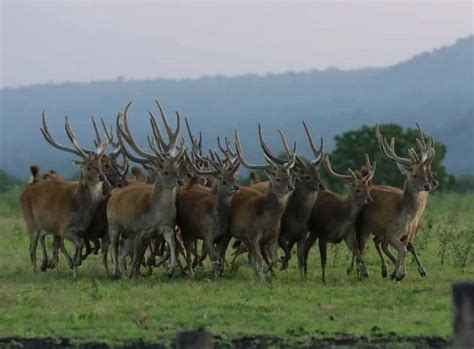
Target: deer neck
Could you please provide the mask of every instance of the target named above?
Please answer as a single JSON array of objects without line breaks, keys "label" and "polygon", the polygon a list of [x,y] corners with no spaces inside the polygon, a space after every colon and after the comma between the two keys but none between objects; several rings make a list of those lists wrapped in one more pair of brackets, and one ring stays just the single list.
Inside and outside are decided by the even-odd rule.
[{"label": "deer neck", "polygon": [[81,173],[76,189],[75,194],[78,204],[79,202],[81,212],[83,212],[84,216],[87,217],[91,216],[96,209],[100,203],[104,198],[102,185],[104,184],[102,182],[94,181],[88,181]]},{"label": "deer neck", "polygon": [[223,235],[227,230],[229,219],[231,203],[232,197],[227,194],[229,193],[224,193],[220,190],[217,190],[214,202],[213,203],[213,210],[212,210],[214,218],[219,226],[219,230]]},{"label": "deer neck", "polygon": [[428,198],[429,192],[423,191],[415,190],[409,186],[408,180],[406,180],[404,184],[403,195],[401,206],[402,214],[410,220],[417,216],[421,216],[425,209]]},{"label": "deer neck", "polygon": [[270,187],[266,194],[264,198],[263,205],[264,212],[269,213],[274,216],[274,217],[279,223],[286,209],[291,193],[287,193],[283,194],[275,193],[271,184],[270,183]]},{"label": "deer neck", "polygon": [[343,212],[345,212],[345,216],[347,219],[347,221],[354,222],[361,211],[365,204],[357,201],[351,193],[344,199],[343,204]]},{"label": "deer neck", "polygon": [[299,181],[298,181],[295,189],[289,198],[285,213],[286,214],[290,212],[293,215],[298,218],[299,221],[304,222],[308,220],[313,208],[315,201],[316,201],[318,192],[309,188]]},{"label": "deer neck", "polygon": [[154,207],[161,208],[171,206],[175,207],[177,189],[175,186],[169,187],[163,185],[159,176],[157,176],[153,185],[152,190],[150,197],[151,203]]}]

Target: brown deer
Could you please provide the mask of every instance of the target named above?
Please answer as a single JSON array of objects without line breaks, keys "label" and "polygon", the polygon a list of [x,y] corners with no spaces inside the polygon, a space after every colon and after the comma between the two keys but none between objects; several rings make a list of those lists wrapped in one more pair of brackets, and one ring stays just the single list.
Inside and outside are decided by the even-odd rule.
[{"label": "brown deer", "polygon": [[[107,227],[106,206],[111,190],[115,187],[122,187],[128,184],[126,177],[128,169],[128,163],[124,157],[122,166],[118,162],[118,158],[122,153],[120,144],[114,141],[112,127],[108,130],[103,119],[101,119],[102,126],[107,139],[107,143],[112,146],[112,151],[101,158],[101,165],[105,180],[103,187],[104,198],[99,204],[91,219],[89,226],[82,236],[84,241],[85,253],[81,254],[84,261],[90,254],[97,254],[101,246],[108,243],[107,234]],[[46,269],[42,268],[46,264],[50,268],[57,268],[59,264],[59,258],[58,251],[60,248],[71,266],[71,259],[64,247],[62,239],[59,241],[55,240],[54,244],[53,257],[49,262],[43,258],[41,271]],[[104,143],[99,132],[94,118],[92,118],[93,127],[96,135],[93,143],[97,146]],[[61,177],[55,172],[51,170],[47,179],[52,180],[60,180]],[[107,256],[104,252],[103,257],[103,264],[108,272],[107,261]],[[44,234],[40,241],[43,249],[45,249]],[[91,247],[91,241],[95,247]]]},{"label": "brown deer", "polygon": [[213,264],[213,270],[216,277],[220,271],[219,264],[219,259],[215,250],[215,244],[227,233],[228,227],[228,221],[232,197],[238,192],[240,188],[236,181],[235,175],[240,164],[238,159],[233,160],[228,157],[227,162],[222,162],[216,153],[214,156],[218,161],[208,160],[214,170],[204,170],[194,167],[194,170],[198,175],[215,176],[214,186],[211,190],[200,185],[195,185],[181,194],[177,203],[177,222],[180,229],[186,251],[186,255],[188,270],[191,276],[193,276],[193,263],[191,260],[192,253],[195,252],[197,240],[202,240],[205,249]]},{"label": "brown deer", "polygon": [[373,202],[370,184],[375,172],[376,163],[371,165],[368,154],[366,154],[366,165],[367,171],[363,174],[348,169],[348,174],[339,174],[334,171],[330,163],[329,156],[325,156],[325,164],[330,174],[334,177],[345,182],[350,187],[350,192],[348,196],[344,198],[337,194],[329,190],[319,193],[318,197],[312,210],[309,225],[309,234],[306,241],[303,263],[304,274],[307,275],[307,263],[309,251],[318,239],[321,262],[322,274],[322,283],[326,282],[327,243],[338,243],[345,239],[350,249],[357,257],[358,264],[363,272],[365,270],[365,266],[356,247],[352,242],[356,239],[354,237],[356,220],[363,207]]},{"label": "brown deer", "polygon": [[[283,250],[285,255],[282,259],[282,265],[281,270],[285,270],[288,266],[288,262],[291,258],[291,249],[297,241],[297,253],[299,264],[301,277],[304,278],[303,262],[304,260],[304,247],[308,230],[308,221],[319,191],[325,190],[325,186],[322,183],[319,176],[319,168],[323,158],[323,141],[322,137],[319,149],[316,148],[313,138],[305,122],[303,124],[314,158],[312,162],[308,163],[298,157],[293,170],[296,181],[295,188],[289,200],[284,214],[282,218],[280,234],[278,240],[279,245]],[[264,192],[268,189],[268,182],[259,182],[250,187]],[[272,156],[267,147],[265,147],[266,155],[271,158],[274,162],[282,163],[281,159]],[[261,132],[259,134],[262,144],[265,144]]]},{"label": "brown deer", "polygon": [[[150,240],[157,236],[163,236],[171,249],[171,261],[169,273],[173,273],[176,263],[175,245],[176,193],[176,188],[185,184],[179,170],[181,160],[185,152],[184,143],[178,148],[177,141],[180,129],[180,116],[177,112],[177,130],[173,131],[160,104],[156,101],[161,113],[162,119],[169,137],[169,144],[165,144],[161,137],[157,137],[156,131],[157,125],[156,121],[152,115],[150,119],[154,136],[154,142],[150,142],[153,154],[146,152],[137,145],[128,127],[128,112],[131,102],[125,107],[124,112],[117,117],[117,126],[119,141],[123,140],[136,152],[137,156],[132,155],[131,160],[140,163],[145,164],[153,169],[156,175],[154,184],[138,184],[114,190],[107,205],[107,215],[109,228],[108,232],[112,249],[113,277],[120,277],[119,254],[119,239],[121,234],[126,234],[128,238],[133,237],[134,243],[133,264],[130,276],[140,275],[140,266],[146,249]],[[125,154],[130,158],[130,152],[124,147]]]},{"label": "brown deer", "polygon": [[74,147],[65,146],[56,142],[51,135],[47,126],[44,111],[42,117],[42,134],[49,143],[58,149],[72,153],[80,157],[82,161],[74,161],[80,168],[79,182],[53,181],[45,180],[26,187],[20,198],[21,209],[30,237],[30,256],[33,266],[33,270],[37,272],[36,259],[36,247],[41,234],[50,233],[63,239],[67,239],[74,244],[73,265],[73,275],[77,277],[77,266],[81,264],[81,248],[83,243],[82,235],[87,228],[98,205],[103,198],[102,189],[102,182],[104,178],[101,167],[101,161],[107,146],[106,144],[101,144],[94,153],[87,151],[80,146],[71,128],[67,116],[65,124],[66,132]]},{"label": "brown deer", "polygon": [[[290,172],[296,162],[296,142],[292,151],[289,148],[287,142],[282,132],[278,129],[285,149],[288,161],[283,164],[277,163],[267,156],[267,149],[264,153],[266,164],[257,165],[249,163],[245,160],[240,142],[238,131],[235,129],[235,143],[238,157],[242,165],[251,170],[264,170],[270,181],[268,192],[263,193],[249,187],[241,188],[239,192],[235,194],[232,200],[228,235],[218,243],[218,249],[221,262],[223,261],[229,240],[233,237],[249,245],[251,263],[257,279],[265,281],[263,270],[264,264],[262,253],[277,242],[281,224],[281,218],[285,210],[291,193],[294,189],[294,180]],[[262,148],[266,148],[261,139],[260,142]]]},{"label": "brown deer", "polygon": [[[383,278],[387,276],[387,268],[383,252],[388,256],[395,265],[395,269],[391,277],[398,281],[402,280],[406,275],[405,259],[407,251],[413,254],[421,276],[426,276],[426,271],[419,258],[412,241],[418,229],[428,198],[429,192],[438,185],[432,171],[431,164],[435,156],[434,142],[432,137],[426,140],[419,124],[417,124],[419,136],[417,141],[418,152],[413,148],[409,149],[407,158],[397,156],[395,149],[395,138],[391,139],[390,143],[382,135],[377,124],[376,135],[381,150],[385,157],[395,162],[400,170],[406,177],[403,189],[387,186],[373,186],[370,192],[375,202],[362,210],[359,224],[357,228],[357,239],[361,252],[370,233],[374,235],[375,246],[381,260],[381,270]],[[397,250],[397,258],[395,259],[388,250],[389,245]]]}]

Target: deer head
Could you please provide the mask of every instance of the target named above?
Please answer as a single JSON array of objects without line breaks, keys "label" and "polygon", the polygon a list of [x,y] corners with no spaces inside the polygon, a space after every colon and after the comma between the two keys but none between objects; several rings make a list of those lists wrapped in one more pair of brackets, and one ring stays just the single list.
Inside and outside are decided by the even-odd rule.
[{"label": "deer head", "polygon": [[[177,186],[182,186],[184,182],[180,168],[185,152],[185,145],[183,140],[178,147],[177,140],[180,129],[180,115],[176,111],[177,123],[176,130],[173,131],[165,114],[160,104],[156,101],[169,138],[169,143],[165,142],[162,136],[156,120],[150,111],[150,122],[153,132],[153,136],[148,135],[147,139],[150,147],[153,153],[150,153],[142,149],[135,141],[130,131],[128,124],[128,111],[132,102],[129,102],[125,108],[123,114],[120,113],[117,117],[117,133],[119,141],[126,156],[133,161],[142,164],[147,168],[151,169],[162,186],[169,188]],[[136,156],[130,153],[125,146],[124,141],[128,144],[138,156]]]},{"label": "deer head", "polygon": [[97,183],[105,180],[105,177],[102,171],[102,159],[107,147],[107,143],[100,144],[95,151],[87,149],[81,146],[73,132],[69,122],[69,118],[65,116],[65,127],[66,133],[73,146],[73,147],[63,145],[55,141],[48,128],[44,110],[42,116],[42,126],[40,129],[46,141],[56,148],[73,154],[81,158],[81,160],[75,160],[72,162],[80,167],[80,178],[88,183]]},{"label": "deer head", "polygon": [[419,136],[416,140],[418,151],[413,148],[409,149],[408,154],[409,158],[400,157],[396,154],[395,147],[395,138],[392,137],[390,143],[388,141],[381,133],[378,125],[376,127],[376,136],[381,150],[385,157],[393,161],[395,161],[401,173],[406,176],[408,189],[416,192],[423,191],[430,191],[439,184],[433,175],[431,164],[435,156],[434,141],[430,136],[427,142],[420,126],[417,122],[417,127]]},{"label": "deer head", "polygon": [[348,174],[342,174],[336,173],[333,169],[327,154],[324,159],[326,167],[329,172],[333,177],[338,179],[344,181],[346,185],[350,188],[352,197],[355,201],[361,205],[365,204],[369,204],[373,202],[373,199],[370,194],[370,190],[372,179],[375,173],[376,163],[371,164],[368,153],[366,156],[366,170],[364,174],[358,171],[354,172],[354,171],[348,168]]},{"label": "deer head", "polygon": [[267,163],[265,164],[251,164],[246,161],[244,157],[237,128],[235,131],[235,144],[238,157],[243,166],[251,170],[264,170],[272,186],[272,190],[276,193],[282,195],[292,192],[295,189],[294,184],[294,179],[291,173],[292,168],[295,166],[296,160],[296,141],[292,150],[289,147],[285,137],[282,131],[278,129],[287,157],[287,161],[282,162],[276,161],[277,157],[271,152],[264,140],[260,123],[258,127],[260,138],[260,144],[264,152],[264,156]]},{"label": "deer head", "polygon": [[[112,151],[108,154],[104,155],[102,159],[102,166],[103,172],[109,183],[114,187],[122,187],[127,185],[128,183],[126,176],[128,171],[129,165],[119,142],[114,141],[113,131],[113,127],[107,128],[107,127],[103,119],[101,117],[101,124],[105,135],[107,139],[107,143],[112,146]],[[92,122],[95,133],[94,144],[97,146],[102,143],[102,139],[96,123],[94,117],[92,117]],[[119,157],[122,156],[122,164],[119,163]]]},{"label": "deer head", "polygon": [[315,145],[313,138],[305,122],[303,120],[303,125],[307,136],[310,147],[314,156],[313,160],[309,162],[304,161],[304,160],[297,156],[296,159],[297,160],[294,169],[296,175],[297,181],[301,183],[307,187],[311,190],[317,191],[321,191],[325,190],[325,186],[322,182],[320,177],[320,173],[319,169],[324,157],[323,148],[323,139],[321,136],[319,150]]}]

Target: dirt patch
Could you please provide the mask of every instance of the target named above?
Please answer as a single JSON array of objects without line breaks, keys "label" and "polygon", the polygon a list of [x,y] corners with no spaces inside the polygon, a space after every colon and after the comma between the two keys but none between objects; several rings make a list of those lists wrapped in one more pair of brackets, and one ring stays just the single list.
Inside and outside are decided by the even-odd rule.
[{"label": "dirt patch", "polygon": [[[374,335],[369,337],[361,336],[361,337],[344,334],[336,334],[302,338],[295,337],[291,338],[283,338],[272,336],[245,336],[238,338],[230,339],[219,336],[214,336],[214,349],[255,349],[278,348],[287,349],[296,347],[308,349],[319,348],[383,348],[389,346],[393,348],[447,348],[450,343],[443,338],[434,336],[421,336],[405,337],[392,334]],[[8,338],[0,339],[0,348],[17,349],[36,349],[40,348],[63,349],[108,349],[112,348],[108,344],[95,342],[83,343],[78,343],[65,338],[56,339],[50,338],[18,338],[12,337]],[[113,347],[115,348],[132,349],[165,349],[170,347],[163,344],[147,343],[140,341]],[[171,348],[177,347],[172,344]]]}]

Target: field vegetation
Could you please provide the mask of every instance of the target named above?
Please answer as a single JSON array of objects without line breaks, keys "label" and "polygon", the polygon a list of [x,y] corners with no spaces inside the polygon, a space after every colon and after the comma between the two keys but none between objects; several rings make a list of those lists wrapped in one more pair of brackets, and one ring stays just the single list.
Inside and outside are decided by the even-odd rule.
[{"label": "field vegetation", "polygon": [[61,259],[60,271],[33,274],[28,252],[28,238],[18,207],[18,196],[21,188],[17,187],[0,195],[0,337],[66,337],[78,342],[98,341],[112,343],[123,343],[140,339],[146,342],[169,342],[179,330],[203,327],[226,340],[249,335],[270,335],[282,338],[289,343],[301,343],[311,336],[340,333],[366,336],[393,333],[404,336],[439,336],[450,339],[452,331],[452,312],[451,285],[454,281],[474,279],[474,194],[435,193],[431,197],[415,242],[428,273],[426,279],[419,276],[414,262],[408,257],[408,276],[400,283],[381,278],[378,258],[371,242],[365,256],[370,273],[370,279],[359,280],[356,275],[345,275],[350,256],[345,244],[330,245],[326,285],[320,281],[319,253],[313,248],[309,261],[309,280],[301,282],[294,258],[290,261],[289,271],[277,272],[277,277],[265,284],[256,282],[244,255],[239,259],[236,268],[226,270],[221,280],[213,280],[210,265],[197,272],[193,281],[177,273],[170,279],[163,269],[156,269],[151,277],[137,280],[123,279],[115,281],[107,277],[99,256],[91,256],[79,269],[79,278],[74,280],[65,260]]}]

